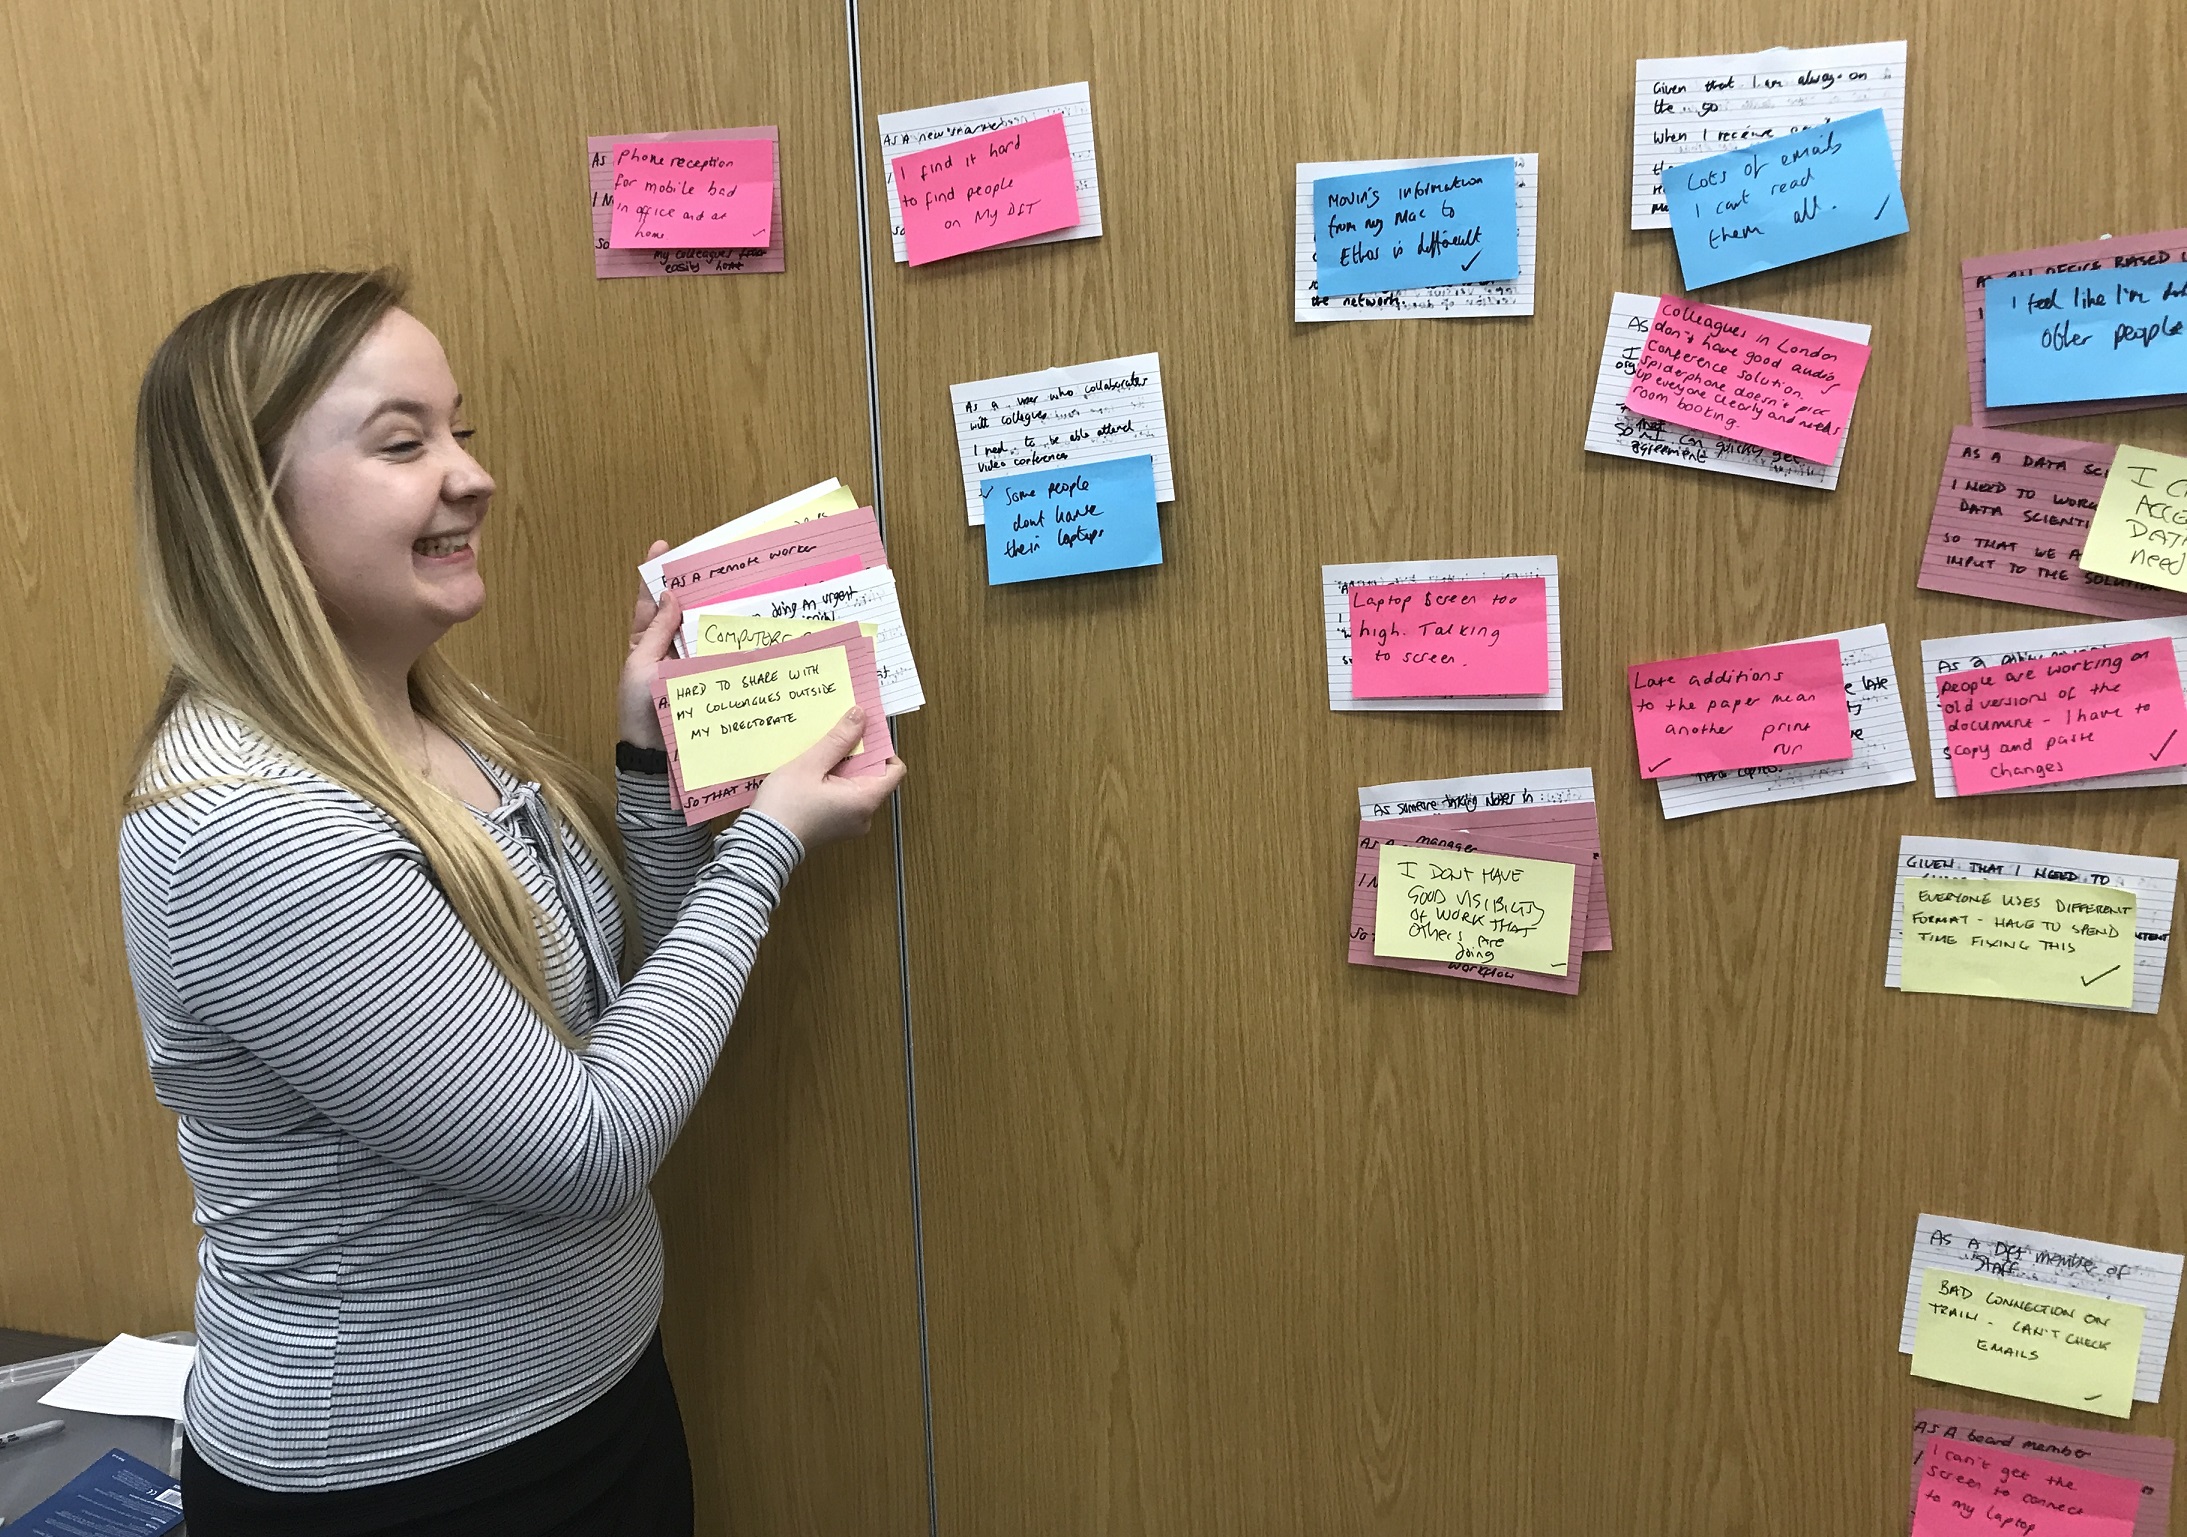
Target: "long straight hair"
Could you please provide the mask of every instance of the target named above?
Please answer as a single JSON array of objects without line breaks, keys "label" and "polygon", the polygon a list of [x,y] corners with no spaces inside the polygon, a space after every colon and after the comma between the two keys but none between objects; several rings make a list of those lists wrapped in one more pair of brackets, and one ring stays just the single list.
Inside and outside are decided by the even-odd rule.
[{"label": "long straight hair", "polygon": [[[154,353],[140,387],[135,444],[135,503],[144,580],[153,624],[172,661],[166,688],[137,752],[126,809],[133,810],[232,775],[189,760],[186,735],[163,729],[184,701],[200,701],[239,717],[300,764],[364,798],[392,819],[423,853],[450,907],[487,957],[560,1039],[578,1044],[553,1004],[547,975],[544,915],[473,814],[395,752],[379,728],[277,507],[286,435],[371,331],[406,295],[399,272],[296,273],[232,289],[185,317]],[[408,678],[412,704],[425,719],[542,790],[551,812],[600,861],[628,918],[628,897],[616,856],[611,806],[596,781],[435,651],[421,657]]]}]

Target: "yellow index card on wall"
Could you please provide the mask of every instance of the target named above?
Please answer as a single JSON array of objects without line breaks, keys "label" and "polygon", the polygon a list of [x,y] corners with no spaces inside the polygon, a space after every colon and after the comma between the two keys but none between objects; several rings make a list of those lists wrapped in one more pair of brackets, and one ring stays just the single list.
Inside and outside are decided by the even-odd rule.
[{"label": "yellow index card on wall", "polygon": [[1900,987],[1904,990],[2129,1008],[2133,1000],[2137,900],[2134,891],[2059,881],[1909,877],[1904,881]]},{"label": "yellow index card on wall", "polygon": [[[835,626],[841,621],[788,618],[765,618],[702,611],[693,615],[694,635],[693,654],[699,656],[759,649]],[[861,632],[871,639],[877,634],[877,626],[861,624]]]},{"label": "yellow index card on wall", "polygon": [[1929,1266],[1924,1272],[1911,1367],[1915,1376],[2121,1418],[2129,1417],[2146,1314],[2140,1305]]},{"label": "yellow index card on wall", "polygon": [[1558,976],[1567,976],[1572,948],[1575,866],[1555,861],[1387,844],[1379,849],[1374,954],[1385,956],[1491,965]]},{"label": "yellow index card on wall", "polygon": [[688,791],[766,774],[816,743],[855,702],[847,653],[841,645],[676,677],[667,688],[683,783]]},{"label": "yellow index card on wall", "polygon": [[2083,570],[2180,591],[2187,591],[2187,459],[2123,443],[2118,449],[2090,522],[2079,560]]}]

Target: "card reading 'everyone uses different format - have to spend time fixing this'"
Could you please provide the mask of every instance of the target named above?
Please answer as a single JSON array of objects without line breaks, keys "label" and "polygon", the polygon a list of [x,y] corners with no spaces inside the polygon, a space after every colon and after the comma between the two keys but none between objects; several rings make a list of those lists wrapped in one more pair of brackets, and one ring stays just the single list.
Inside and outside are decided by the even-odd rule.
[{"label": "card reading 'everyone uses different format - have to spend time fixing this'", "polygon": [[1839,641],[1829,638],[1629,666],[1630,704],[1643,779],[1770,765],[1824,762],[1852,757],[1853,743]]}]

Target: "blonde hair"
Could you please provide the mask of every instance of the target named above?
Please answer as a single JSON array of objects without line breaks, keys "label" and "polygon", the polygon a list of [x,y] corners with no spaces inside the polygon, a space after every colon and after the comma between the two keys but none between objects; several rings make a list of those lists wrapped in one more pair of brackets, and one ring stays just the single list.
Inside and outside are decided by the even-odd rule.
[{"label": "blonde hair", "polygon": [[[405,283],[398,271],[294,273],[229,290],[184,318],[153,354],[140,388],[135,446],[135,501],[145,585],[153,624],[173,663],[167,685],[137,753],[126,809],[134,810],[220,777],[177,757],[181,736],[163,729],[178,706],[193,699],[232,712],[305,767],[353,791],[389,816],[422,851],[449,905],[478,946],[558,1037],[577,1045],[552,1002],[546,967],[544,916],[489,835],[466,809],[395,752],[381,733],[276,505],[285,436],[374,327],[405,299]],[[412,703],[422,717],[543,790],[550,811],[599,859],[628,918],[628,899],[615,853],[612,810],[596,781],[433,650],[419,660],[408,677]]]}]

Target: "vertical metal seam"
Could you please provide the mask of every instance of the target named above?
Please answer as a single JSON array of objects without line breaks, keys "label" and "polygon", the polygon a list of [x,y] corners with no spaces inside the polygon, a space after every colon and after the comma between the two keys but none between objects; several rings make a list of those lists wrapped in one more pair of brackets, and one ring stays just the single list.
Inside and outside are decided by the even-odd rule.
[{"label": "vertical metal seam", "polygon": [[[897,926],[910,1207],[918,1339],[928,1537],[939,1537],[938,1503],[923,1227],[902,798],[900,789],[890,799]],[[887,517],[882,452],[873,244],[868,211],[869,187],[863,137],[864,117],[858,0],[845,0],[849,79],[851,145],[860,263],[873,499],[877,524],[885,542]]]}]

